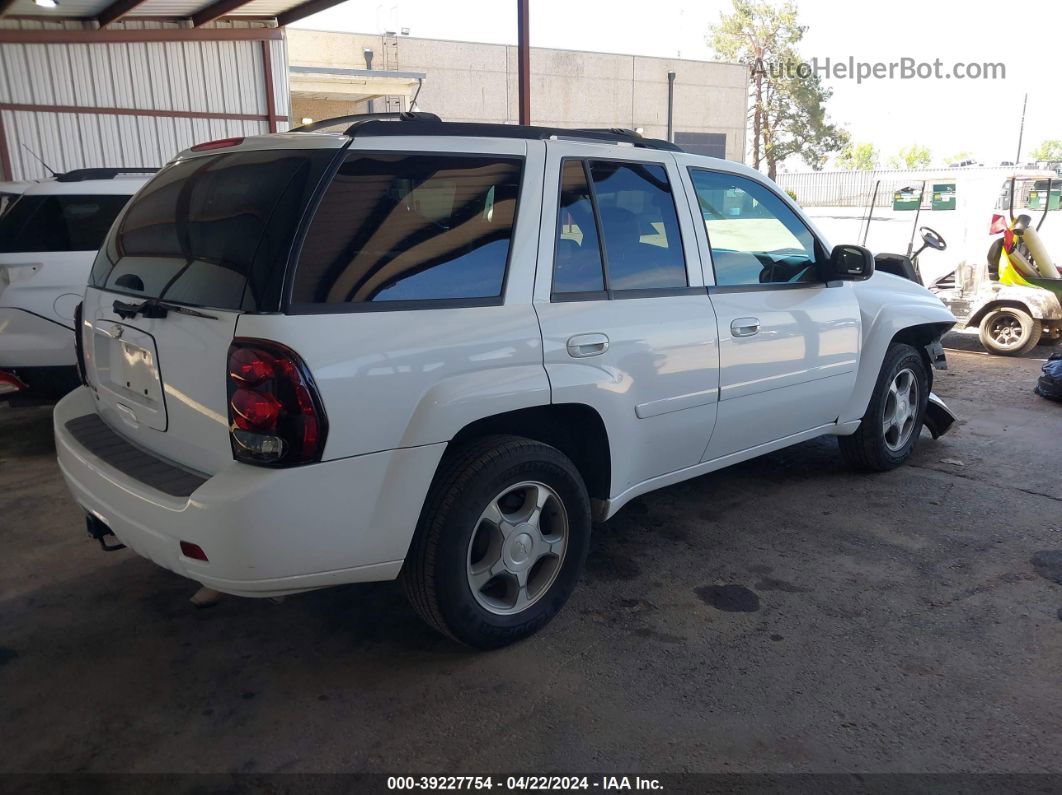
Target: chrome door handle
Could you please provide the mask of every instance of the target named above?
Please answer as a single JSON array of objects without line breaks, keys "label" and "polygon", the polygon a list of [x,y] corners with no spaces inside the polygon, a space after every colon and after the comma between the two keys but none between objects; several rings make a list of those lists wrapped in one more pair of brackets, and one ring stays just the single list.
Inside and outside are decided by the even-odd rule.
[{"label": "chrome door handle", "polygon": [[567,341],[566,348],[569,355],[574,358],[584,358],[603,354],[608,350],[609,344],[608,338],[605,334],[593,333],[572,336]]},{"label": "chrome door handle", "polygon": [[759,318],[749,317],[733,319],[730,327],[733,336],[738,337],[754,336],[759,330]]}]

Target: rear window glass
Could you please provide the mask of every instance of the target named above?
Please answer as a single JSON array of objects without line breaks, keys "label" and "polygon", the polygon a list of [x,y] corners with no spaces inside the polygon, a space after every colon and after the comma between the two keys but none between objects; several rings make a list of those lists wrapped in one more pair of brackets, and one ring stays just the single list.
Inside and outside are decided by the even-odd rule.
[{"label": "rear window glass", "polygon": [[0,218],[0,253],[92,251],[99,249],[113,222],[129,199],[128,195],[38,195],[19,198]]},{"label": "rear window glass", "polygon": [[472,155],[373,154],[350,153],[325,194],[305,238],[295,274],[292,295],[292,304],[355,304],[378,302],[498,298],[502,293],[516,210],[522,159]]},{"label": "rear window glass", "polygon": [[93,268],[91,285],[112,291],[207,307],[251,310],[276,308],[282,274],[298,223],[309,196],[335,151],[331,150],[270,150],[253,152],[233,152],[181,161],[162,170],[141,192],[121,218],[116,230],[100,253]]}]

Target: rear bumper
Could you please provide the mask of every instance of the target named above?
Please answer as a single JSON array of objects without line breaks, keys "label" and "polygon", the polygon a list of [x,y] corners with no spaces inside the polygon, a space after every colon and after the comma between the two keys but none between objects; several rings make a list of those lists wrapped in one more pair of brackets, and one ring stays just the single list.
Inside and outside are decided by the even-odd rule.
[{"label": "rear bumper", "polygon": [[[221,592],[247,596],[275,596],[346,583],[394,579],[399,573],[429,485],[445,445],[389,451],[288,469],[265,469],[235,462],[206,480],[187,497],[166,494],[118,470],[80,444],[65,424],[95,411],[91,390],[80,387],[58,403],[53,414],[59,466],[74,498],[87,511],[105,523],[125,546],[167,569]],[[209,562],[189,559],[180,552],[180,541],[196,544],[206,552]]]}]

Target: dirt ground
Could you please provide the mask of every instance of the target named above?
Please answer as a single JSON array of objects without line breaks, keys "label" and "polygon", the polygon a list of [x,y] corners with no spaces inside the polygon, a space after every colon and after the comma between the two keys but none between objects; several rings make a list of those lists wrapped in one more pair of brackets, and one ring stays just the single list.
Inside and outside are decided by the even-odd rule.
[{"label": "dirt ground", "polygon": [[196,586],[128,552],[104,553],[84,535],[82,514],[68,497],[54,461],[48,409],[0,409],[0,727],[0,772],[379,771],[403,773],[554,772],[927,771],[1062,772],[1062,407],[1031,394],[1046,348],[1017,360],[988,357],[971,337],[950,335],[949,370],[937,377],[937,391],[963,419],[953,433],[935,443],[925,434],[909,466],[869,478],[846,471],[831,439],[815,441],[640,498],[596,532],[584,580],[564,612],[538,636],[508,649],[483,655],[457,646],[421,626],[394,583],[338,588],[273,602],[230,598],[205,611],[188,604]]}]

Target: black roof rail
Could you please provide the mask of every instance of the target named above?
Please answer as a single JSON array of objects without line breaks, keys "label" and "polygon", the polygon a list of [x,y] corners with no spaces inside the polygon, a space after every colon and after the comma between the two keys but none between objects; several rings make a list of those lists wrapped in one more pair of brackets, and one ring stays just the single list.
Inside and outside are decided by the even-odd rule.
[{"label": "black roof rail", "polygon": [[502,138],[532,140],[547,140],[553,138],[605,143],[625,143],[641,148],[672,151],[683,151],[679,146],[663,140],[643,137],[631,130],[615,129],[586,129],[558,128],[492,123],[464,122],[452,122],[417,117],[412,119],[402,119],[401,125],[384,121],[368,120],[352,125],[345,133],[351,137],[402,136],[458,136]]},{"label": "black roof rail", "polygon": [[551,138],[572,139],[612,143],[626,143],[643,148],[673,151],[684,151],[675,144],[659,139],[645,138],[635,131],[624,128],[553,128],[495,123],[445,122],[433,112],[393,112],[354,114],[325,119],[291,129],[289,132],[310,132],[349,123],[343,134],[351,137],[360,136],[410,135],[417,136],[443,135],[542,140]]},{"label": "black roof rail", "polygon": [[56,175],[55,179],[59,182],[76,182],[90,180],[112,179],[120,175],[143,174],[155,174],[159,168],[139,167],[129,167],[127,168],[88,168],[76,169]]},{"label": "black roof rail", "polygon": [[432,113],[411,111],[389,112],[354,114],[340,116],[321,120],[290,129],[289,132],[313,132],[317,130],[340,125],[345,123],[349,125],[344,134],[348,134],[358,125],[370,121],[383,120],[402,121],[421,120],[441,121],[437,115]]}]

